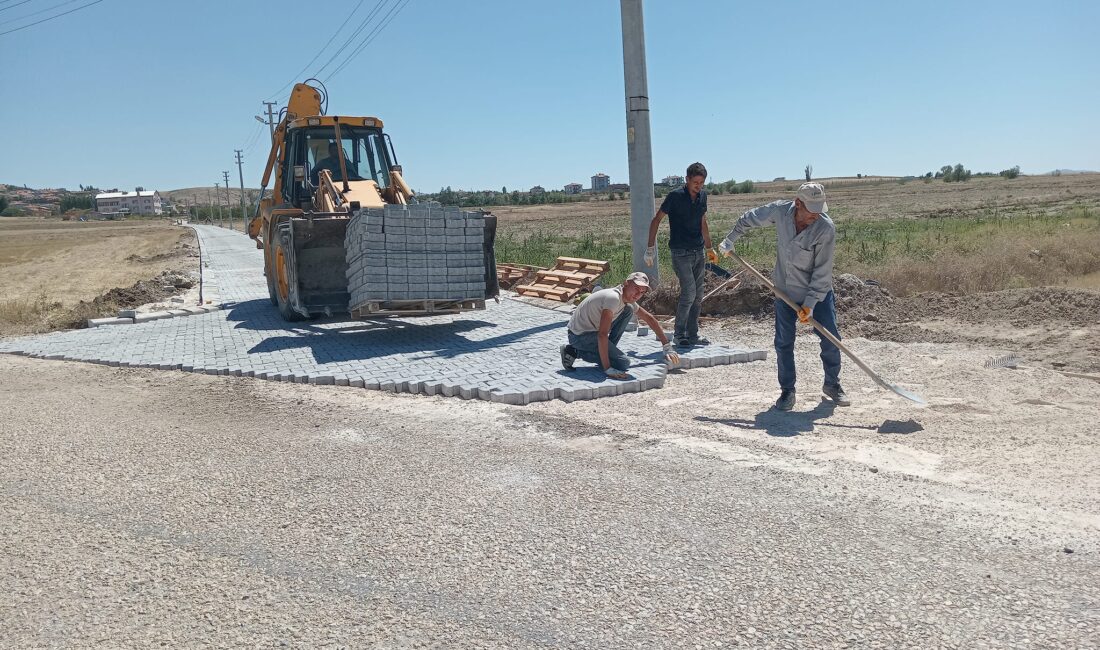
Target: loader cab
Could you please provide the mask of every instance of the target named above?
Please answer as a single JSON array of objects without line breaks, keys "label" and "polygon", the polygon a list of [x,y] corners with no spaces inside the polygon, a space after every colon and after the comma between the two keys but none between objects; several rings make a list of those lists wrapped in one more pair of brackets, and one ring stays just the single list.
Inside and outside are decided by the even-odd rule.
[{"label": "loader cab", "polygon": [[[346,169],[348,181],[372,180],[376,183],[380,191],[384,192],[390,185],[391,154],[379,122],[373,118],[354,118],[323,117],[298,120],[288,128],[287,145],[283,176],[288,182],[284,183],[282,201],[290,206],[308,209],[318,184],[320,172],[325,169],[330,171],[334,180],[338,182],[345,180],[342,171]],[[335,120],[340,120],[340,139],[336,135]],[[367,122],[375,122],[378,126],[367,126]],[[339,162],[343,156],[343,169]]]}]

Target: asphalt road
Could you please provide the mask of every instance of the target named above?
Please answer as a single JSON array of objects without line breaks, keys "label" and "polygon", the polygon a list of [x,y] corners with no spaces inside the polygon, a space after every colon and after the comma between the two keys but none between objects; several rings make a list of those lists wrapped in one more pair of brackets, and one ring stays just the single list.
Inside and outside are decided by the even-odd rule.
[{"label": "asphalt road", "polygon": [[978,516],[956,497],[915,502],[901,495],[928,492],[926,482],[906,472],[879,472],[838,460],[818,465],[731,462],[729,453],[705,453],[652,436],[656,418],[623,425],[655,399],[690,399],[699,392],[690,384],[590,403],[537,408],[140,369],[125,369],[0,355],[0,646],[7,648],[112,646],[491,647],[1075,647],[1100,646],[1100,588],[1094,528],[1082,527],[1083,545],[1068,554],[1036,518],[1029,535],[1009,532],[996,516]]}]

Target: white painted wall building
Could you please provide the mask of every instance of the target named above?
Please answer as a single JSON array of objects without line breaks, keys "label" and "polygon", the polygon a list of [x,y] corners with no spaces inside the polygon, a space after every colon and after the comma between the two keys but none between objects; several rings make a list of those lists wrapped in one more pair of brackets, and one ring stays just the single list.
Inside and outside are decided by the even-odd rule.
[{"label": "white painted wall building", "polygon": [[109,192],[97,194],[95,198],[97,212],[103,214],[125,214],[158,215],[163,214],[163,201],[158,191],[142,191],[131,192]]}]

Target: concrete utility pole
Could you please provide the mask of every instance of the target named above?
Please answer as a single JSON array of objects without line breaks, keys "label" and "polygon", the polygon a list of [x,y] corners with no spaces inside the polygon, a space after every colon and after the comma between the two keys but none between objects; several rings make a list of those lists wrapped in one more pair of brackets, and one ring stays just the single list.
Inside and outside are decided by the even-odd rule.
[{"label": "concrete utility pole", "polygon": [[219,217],[218,222],[219,226],[223,224],[224,216],[220,200],[220,183],[215,183],[215,196],[217,197],[217,201],[218,213]]},{"label": "concrete utility pole", "polygon": [[271,141],[274,143],[274,131],[275,123],[274,119],[273,106],[277,106],[278,102],[261,102],[266,106],[267,118],[267,123],[269,127]]},{"label": "concrete utility pole", "polygon": [[245,209],[245,193],[243,181],[242,160],[242,150],[235,150],[236,157],[236,161],[238,168],[241,194],[240,199],[243,223],[242,226],[242,230],[247,230],[248,219],[246,210]]},{"label": "concrete utility pole", "polygon": [[229,216],[229,228],[233,230],[233,216],[230,195],[228,187],[229,179],[229,171],[223,171],[224,186],[226,191],[226,205]]},{"label": "concrete utility pole", "polygon": [[213,205],[209,187],[207,191],[208,197],[209,219],[212,224],[213,221],[213,210],[212,212]]},{"label": "concrete utility pole", "polygon": [[633,256],[633,270],[646,272],[655,283],[659,281],[658,266],[656,262],[652,268],[645,266],[644,257],[650,224],[655,213],[649,111],[642,0],[620,0],[621,10],[629,171]]}]

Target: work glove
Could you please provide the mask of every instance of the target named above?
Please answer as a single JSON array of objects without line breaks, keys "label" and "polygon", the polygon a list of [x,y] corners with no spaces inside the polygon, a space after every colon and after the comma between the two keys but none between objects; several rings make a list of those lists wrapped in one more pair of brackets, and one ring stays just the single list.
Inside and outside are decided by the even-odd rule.
[{"label": "work glove", "polygon": [[708,262],[715,264],[719,263],[719,257],[717,253],[714,248],[708,248],[706,254]]},{"label": "work glove", "polygon": [[630,376],[628,374],[613,367],[609,367],[604,370],[606,376],[613,379],[626,379]]},{"label": "work glove", "polygon": [[651,246],[646,249],[644,256],[644,261],[647,267],[652,267],[654,263],[656,255],[656,246]]},{"label": "work glove", "polygon": [[733,252],[734,246],[733,242],[727,238],[722,241],[719,246],[719,250],[721,251],[722,255],[728,257]]},{"label": "work glove", "polygon": [[799,321],[804,324],[809,324],[812,316],[812,310],[809,308],[803,306],[798,309],[797,313]]},{"label": "work glove", "polygon": [[673,350],[671,342],[665,342],[662,347],[666,361],[672,365],[678,365],[680,361],[679,355]]}]

